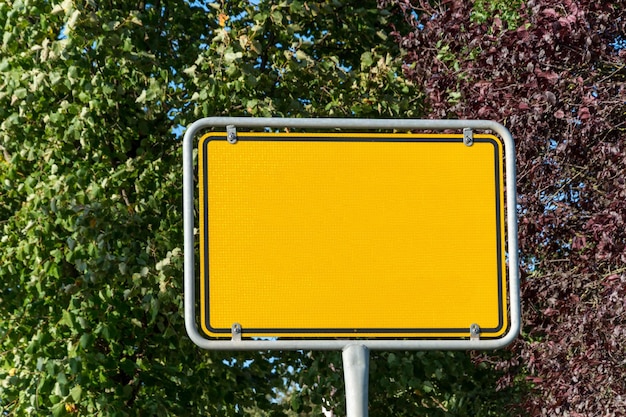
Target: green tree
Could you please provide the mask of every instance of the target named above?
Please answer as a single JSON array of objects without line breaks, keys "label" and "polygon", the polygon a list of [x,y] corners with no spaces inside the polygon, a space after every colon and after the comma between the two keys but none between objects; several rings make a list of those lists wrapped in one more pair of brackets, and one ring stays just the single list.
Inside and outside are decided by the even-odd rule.
[{"label": "green tree", "polygon": [[[286,379],[297,379],[283,363],[311,365],[301,353],[284,354],[280,361],[268,353],[237,354],[204,352],[192,345],[185,334],[182,318],[182,280],[181,149],[178,130],[202,115],[270,115],[415,116],[419,113],[420,97],[400,72],[401,52],[387,35],[389,14],[377,8],[374,1],[337,1],[189,3],[171,0],[142,1],[16,0],[0,2],[0,23],[4,29],[0,51],[0,361],[0,409],[3,415],[235,415],[254,408],[274,412],[286,407],[300,408],[297,400],[287,404],[271,401]],[[312,402],[319,408],[323,392]]]},{"label": "green tree", "polygon": [[414,88],[400,75],[401,53],[385,32],[389,29],[388,12],[376,8],[375,2],[332,1],[259,2],[235,1],[209,5],[208,14],[217,16],[218,25],[200,46],[196,61],[184,71],[195,90],[187,88],[192,103],[197,103],[193,116],[214,115],[284,116],[388,116],[401,115],[409,116],[419,114],[419,102]]},{"label": "green tree", "polygon": [[[206,15],[188,5],[175,3],[131,6],[131,2],[100,4],[66,1],[58,5],[45,1],[18,1],[0,4],[0,21],[4,23],[0,80],[2,165],[1,217],[2,223],[0,334],[2,350],[0,407],[6,415],[74,414],[133,415],[187,414],[188,410],[234,412],[235,405],[266,400],[250,388],[236,389],[237,381],[253,376],[239,367],[222,365],[219,356],[207,357],[186,339],[180,316],[181,234],[179,200],[179,146],[171,132],[170,109],[182,104],[179,75],[199,44],[198,33],[206,29]],[[258,387],[270,382],[269,365],[259,364],[255,377],[263,381]]]}]

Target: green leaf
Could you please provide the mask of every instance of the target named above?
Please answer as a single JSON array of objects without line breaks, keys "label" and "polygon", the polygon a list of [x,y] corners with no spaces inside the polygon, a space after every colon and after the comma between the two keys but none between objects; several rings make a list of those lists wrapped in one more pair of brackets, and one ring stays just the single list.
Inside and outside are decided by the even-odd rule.
[{"label": "green leaf", "polygon": [[75,402],[77,403],[81,401],[82,395],[82,388],[80,385],[76,385],[70,389],[70,395],[74,401]]},{"label": "green leaf", "polygon": [[371,52],[364,52],[361,56],[361,70],[365,70],[373,64],[373,57]]},{"label": "green leaf", "polygon": [[305,52],[301,50],[297,50],[295,54],[296,59],[302,61],[310,60],[311,58]]},{"label": "green leaf", "polygon": [[86,349],[89,347],[93,339],[93,336],[89,333],[85,333],[81,335],[79,342],[81,348]]},{"label": "green leaf", "polygon": [[66,415],[65,404],[61,402],[57,402],[52,406],[51,410],[54,417],[58,417]]},{"label": "green leaf", "polygon": [[302,402],[299,395],[292,395],[290,403],[291,409],[296,412],[300,412],[300,411],[302,408]]},{"label": "green leaf", "polygon": [[232,49],[229,49],[224,55],[224,59],[226,63],[231,63],[236,60],[240,59],[243,57],[243,53],[239,51],[237,52],[232,51]]},{"label": "green leaf", "polygon": [[136,98],[135,102],[138,103],[144,103],[146,100],[147,95],[147,91],[145,90],[146,89],[142,90],[141,94]]},{"label": "green leaf", "polygon": [[421,387],[423,392],[427,393],[431,393],[432,392],[434,388],[431,382],[429,381],[424,381],[422,387]]}]

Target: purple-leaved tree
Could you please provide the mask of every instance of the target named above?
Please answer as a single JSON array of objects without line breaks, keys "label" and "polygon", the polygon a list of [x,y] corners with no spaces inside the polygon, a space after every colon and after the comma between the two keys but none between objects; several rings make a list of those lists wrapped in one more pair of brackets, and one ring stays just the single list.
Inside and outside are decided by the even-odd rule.
[{"label": "purple-leaved tree", "polygon": [[[407,52],[404,73],[426,92],[427,118],[493,119],[509,127],[516,141],[518,184],[519,239],[522,264],[523,335],[511,348],[512,358],[496,363],[509,371],[502,384],[528,382],[533,388],[522,404],[528,415],[595,416],[623,415],[626,405],[626,181],[626,51],[625,47],[626,1],[556,0],[531,0],[512,10],[506,1],[421,1],[397,0],[380,2],[382,6],[401,10],[414,29],[408,32],[396,31],[397,40]],[[479,356],[477,360],[494,361],[494,356]]]}]

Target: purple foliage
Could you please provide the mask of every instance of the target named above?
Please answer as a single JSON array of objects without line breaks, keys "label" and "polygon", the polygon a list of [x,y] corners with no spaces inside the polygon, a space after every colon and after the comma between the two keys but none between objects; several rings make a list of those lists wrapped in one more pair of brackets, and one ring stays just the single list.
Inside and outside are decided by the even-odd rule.
[{"label": "purple foliage", "polygon": [[498,364],[510,373],[501,383],[512,384],[522,375],[533,385],[533,394],[522,404],[530,415],[607,416],[624,415],[626,407],[626,139],[626,48],[615,48],[615,39],[623,39],[626,22],[626,1],[558,0],[530,0],[519,10],[520,26],[511,29],[497,15],[483,22],[471,21],[472,2],[452,0],[439,2],[394,0],[380,2],[382,6],[401,11],[414,28],[409,33],[394,33],[400,45],[407,51],[405,73],[425,91],[428,118],[492,119],[507,125],[516,140],[519,204],[519,240],[522,259],[523,337],[511,347],[512,358]]}]

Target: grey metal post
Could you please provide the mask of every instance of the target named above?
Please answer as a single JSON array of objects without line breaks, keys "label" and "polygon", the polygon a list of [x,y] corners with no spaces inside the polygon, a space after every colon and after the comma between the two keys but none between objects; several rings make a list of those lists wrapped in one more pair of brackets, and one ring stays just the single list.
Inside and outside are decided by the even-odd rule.
[{"label": "grey metal post", "polygon": [[350,344],[343,349],[342,354],[344,370],[344,376],[346,396],[346,409],[347,417],[368,417],[368,391],[369,369],[369,350],[366,346],[359,344]]}]

